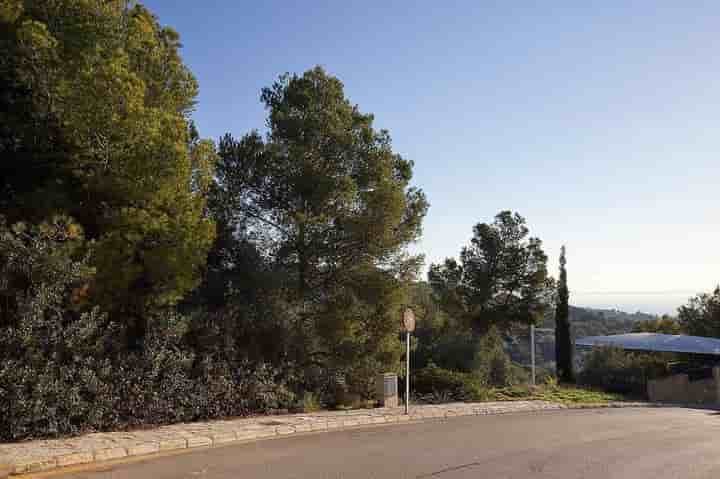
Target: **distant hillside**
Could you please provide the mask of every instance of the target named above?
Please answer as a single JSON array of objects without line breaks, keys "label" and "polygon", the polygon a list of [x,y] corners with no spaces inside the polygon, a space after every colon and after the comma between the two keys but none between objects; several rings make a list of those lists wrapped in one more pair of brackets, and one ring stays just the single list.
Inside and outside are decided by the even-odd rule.
[{"label": "distant hillside", "polygon": [[[657,317],[650,314],[638,312],[634,313],[629,313],[617,310],[598,309],[583,307],[570,306],[570,320],[572,332],[574,338],[588,336],[627,333],[632,330],[635,322],[642,320],[654,319]],[[542,325],[543,328],[547,328],[554,329],[555,326],[553,318],[548,318]]]},{"label": "distant hillside", "polygon": [[[631,313],[615,310],[607,310],[570,306],[570,318],[571,326],[574,338],[588,336],[627,333],[632,331],[635,322],[642,320],[655,319],[656,316],[644,313]],[[550,327],[554,328],[554,323]]]}]

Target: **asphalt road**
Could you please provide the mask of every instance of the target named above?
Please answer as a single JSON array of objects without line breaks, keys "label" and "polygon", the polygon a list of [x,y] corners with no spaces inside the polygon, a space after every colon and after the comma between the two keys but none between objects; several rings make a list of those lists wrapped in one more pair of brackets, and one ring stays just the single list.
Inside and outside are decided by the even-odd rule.
[{"label": "asphalt road", "polygon": [[639,408],[565,411],[494,416],[453,418],[448,420],[340,431],[200,450],[190,453],[107,467],[102,470],[75,472],[63,475],[62,479],[224,479],[249,478],[268,479],[291,478],[325,479],[386,478],[435,478],[446,479],[469,478],[575,478],[604,479],[720,478],[720,415],[714,411],[673,408]]}]

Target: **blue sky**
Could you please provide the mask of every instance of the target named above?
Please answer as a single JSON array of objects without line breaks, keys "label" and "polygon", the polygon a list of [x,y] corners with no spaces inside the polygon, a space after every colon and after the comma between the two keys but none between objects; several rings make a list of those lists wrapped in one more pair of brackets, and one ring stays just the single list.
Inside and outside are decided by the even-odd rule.
[{"label": "blue sky", "polygon": [[216,139],[227,131],[237,136],[264,126],[265,115],[258,92],[283,72],[301,72],[319,63],[345,83],[346,95],[364,111],[375,113],[376,126],[390,130],[396,151],[415,161],[415,183],[424,189],[432,205],[425,223],[423,240],[412,249],[426,254],[429,263],[454,255],[469,240],[473,223],[491,220],[500,209],[513,209],[527,218],[532,233],[543,240],[555,273],[560,245],[567,244],[571,299],[574,304],[669,313],[695,292],[708,291],[720,281],[720,161],[720,65],[719,44],[720,4],[716,2],[559,2],[513,2],[396,2],[184,1],[150,0],[144,2],[166,24],[181,32],[184,59],[199,79],[201,90],[195,118],[202,136]]}]

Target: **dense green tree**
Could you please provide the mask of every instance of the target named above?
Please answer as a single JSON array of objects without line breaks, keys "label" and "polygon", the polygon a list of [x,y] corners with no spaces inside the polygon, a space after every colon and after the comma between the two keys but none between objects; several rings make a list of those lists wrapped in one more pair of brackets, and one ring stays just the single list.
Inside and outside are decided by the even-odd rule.
[{"label": "dense green tree", "polygon": [[60,213],[69,215],[82,225],[87,239],[97,243],[92,261],[97,271],[88,293],[92,302],[103,306],[113,317],[127,322],[129,343],[140,344],[150,311],[175,303],[197,283],[215,227],[205,214],[205,191],[210,183],[214,151],[213,144],[198,140],[188,122],[198,85],[179,57],[179,35],[171,29],[160,26],[156,18],[142,6],[126,0],[64,0],[32,1],[8,0],[0,5],[0,156],[0,204],[10,223],[25,220],[39,222]]},{"label": "dense green tree", "polygon": [[474,235],[469,245],[462,249],[459,262],[454,259],[447,259],[443,265],[433,264],[430,269],[429,281],[439,295],[449,314],[465,316],[479,330],[483,331],[494,325],[506,330],[514,325],[539,323],[550,305],[553,294],[552,281],[547,274],[547,259],[539,239],[528,236],[529,232],[524,218],[509,211],[503,211],[496,216],[493,223],[479,223],[474,228]]},{"label": "dense green tree", "polygon": [[569,291],[567,281],[566,258],[566,248],[562,245],[560,257],[560,268],[557,293],[557,300],[555,316],[555,340],[556,362],[556,373],[559,380],[570,383],[574,382],[573,346],[569,313]]},{"label": "dense green tree", "polygon": [[720,286],[714,290],[712,294],[703,293],[691,298],[686,305],[681,306],[678,310],[678,319],[680,324],[685,332],[690,335],[720,338]]},{"label": "dense green tree", "polygon": [[467,372],[472,372],[476,365],[475,357],[478,346],[479,338],[462,316],[456,317],[449,314],[443,309],[435,293],[427,282],[416,282],[411,289],[410,301],[416,316],[416,329],[413,334],[416,347],[413,353],[413,363],[415,368],[424,368],[432,363],[443,369]]},{"label": "dense green tree", "polygon": [[303,300],[311,300],[315,290],[357,264],[392,264],[404,246],[418,237],[427,204],[422,191],[408,187],[412,176],[412,163],[393,153],[388,132],[373,130],[373,115],[363,114],[344,97],[342,84],[318,67],[300,76],[283,75],[272,87],[263,89],[262,99],[269,111],[269,134],[265,141],[253,132],[238,142],[227,135],[219,144],[218,182],[229,194],[224,203],[238,222],[258,237],[277,259],[293,265],[295,288]]},{"label": "dense green tree", "polygon": [[366,369],[352,376],[369,379],[371,370],[396,366],[400,347],[396,339],[399,310],[407,296],[404,278],[411,277],[419,266],[419,258],[408,256],[404,247],[418,238],[428,205],[423,192],[410,186],[413,164],[393,151],[388,131],[373,129],[373,116],[362,112],[345,98],[342,83],[318,67],[300,75],[284,75],[270,87],[263,89],[261,97],[268,111],[267,137],[252,132],[238,141],[227,134],[218,144],[217,184],[212,192],[212,208],[222,234],[230,240],[225,249],[251,243],[261,254],[265,270],[292,307],[285,312],[292,334],[288,358],[325,369],[331,364],[340,371]]},{"label": "dense green tree", "polygon": [[640,320],[634,323],[632,330],[632,332],[647,332],[667,334],[677,335],[683,333],[683,328],[679,321],[675,318],[668,315],[662,315],[664,316],[654,319],[650,319]]}]

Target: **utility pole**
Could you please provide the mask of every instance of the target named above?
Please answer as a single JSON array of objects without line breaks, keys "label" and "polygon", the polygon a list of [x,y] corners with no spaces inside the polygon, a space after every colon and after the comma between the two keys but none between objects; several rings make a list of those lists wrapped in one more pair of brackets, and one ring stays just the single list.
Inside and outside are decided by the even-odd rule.
[{"label": "utility pole", "polygon": [[405,414],[409,415],[410,388],[410,337],[411,333],[415,328],[415,317],[414,312],[410,307],[406,307],[402,314],[402,319],[403,327],[406,333],[406,373],[405,396]]},{"label": "utility pole", "polygon": [[408,415],[409,413],[409,408],[410,386],[410,332],[406,330],[406,371],[405,404],[405,414]]}]

